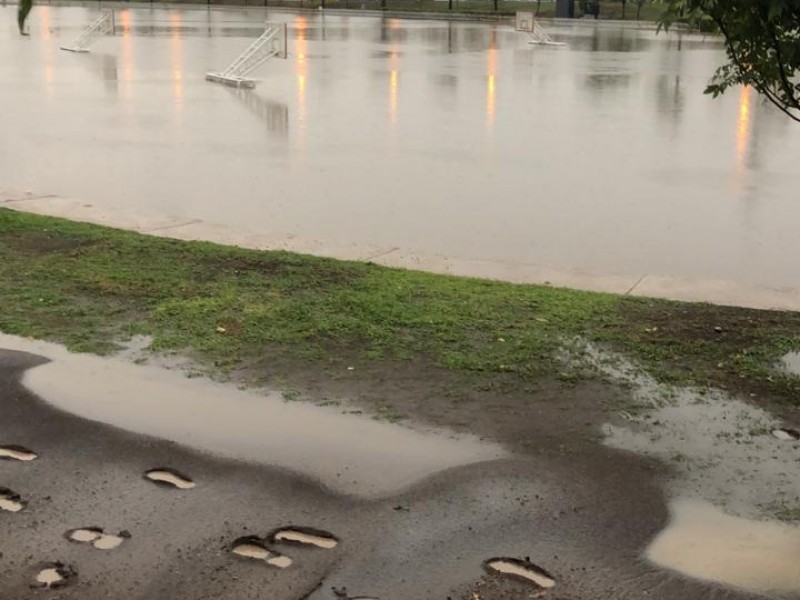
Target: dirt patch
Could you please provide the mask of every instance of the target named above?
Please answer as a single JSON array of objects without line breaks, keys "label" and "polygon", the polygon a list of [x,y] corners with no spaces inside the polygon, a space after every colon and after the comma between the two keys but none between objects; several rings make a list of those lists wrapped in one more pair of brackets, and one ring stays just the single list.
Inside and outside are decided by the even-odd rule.
[{"label": "dirt patch", "polygon": [[326,287],[352,284],[362,277],[364,273],[363,265],[341,261],[334,261],[308,256],[296,261],[293,254],[277,252],[259,255],[245,255],[238,252],[229,256],[218,256],[211,260],[204,260],[194,272],[200,280],[214,280],[221,274],[243,276],[257,276],[267,278],[286,278],[296,284],[298,288],[309,287]]},{"label": "dirt patch", "polygon": [[612,341],[612,345],[637,358],[655,375],[684,378],[688,384],[706,385],[764,399],[787,402],[795,401],[800,390],[800,378],[793,377],[776,367],[773,371],[766,370],[760,365],[772,363],[778,365],[782,350],[787,351],[800,344],[800,313],[775,311],[766,311],[702,304],[694,304],[625,298],[620,301],[620,312],[634,333],[630,339]]},{"label": "dirt patch", "polygon": [[234,378],[253,384],[275,386],[295,390],[294,398],[312,401],[320,405],[337,407],[344,413],[362,411],[376,419],[390,421],[410,421],[477,435],[503,444],[518,452],[529,453],[558,454],[593,447],[602,439],[600,427],[618,407],[631,403],[629,390],[612,383],[596,380],[564,381],[549,379],[530,382],[513,373],[501,374],[450,371],[421,360],[367,362],[357,358],[335,353],[321,365],[301,361],[267,350],[263,362],[234,374]]},{"label": "dirt patch", "polygon": [[56,253],[67,253],[95,243],[95,241],[84,238],[74,237],[70,237],[62,235],[49,235],[45,233],[37,235],[30,234],[22,235],[4,235],[3,240],[13,249],[24,252],[38,255],[42,255]]}]

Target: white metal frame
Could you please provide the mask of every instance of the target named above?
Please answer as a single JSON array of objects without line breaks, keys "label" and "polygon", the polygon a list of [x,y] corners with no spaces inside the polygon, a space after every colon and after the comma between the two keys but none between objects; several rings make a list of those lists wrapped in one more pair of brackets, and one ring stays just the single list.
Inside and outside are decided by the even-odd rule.
[{"label": "white metal frame", "polygon": [[531,38],[528,43],[537,45],[560,46],[566,46],[566,43],[557,42],[552,39],[549,34],[536,20],[533,12],[517,11],[515,19],[515,30],[530,33]]},{"label": "white metal frame", "polygon": [[106,35],[114,35],[115,31],[114,10],[107,10],[99,17],[83,30],[73,42],[69,45],[61,46],[62,50],[74,52],[88,52],[91,45],[100,38]]},{"label": "white metal frame", "polygon": [[235,87],[255,88],[256,81],[246,76],[272,57],[287,59],[287,26],[284,22],[279,24],[267,23],[264,33],[255,41],[223,71],[206,73],[206,80],[216,82]]}]

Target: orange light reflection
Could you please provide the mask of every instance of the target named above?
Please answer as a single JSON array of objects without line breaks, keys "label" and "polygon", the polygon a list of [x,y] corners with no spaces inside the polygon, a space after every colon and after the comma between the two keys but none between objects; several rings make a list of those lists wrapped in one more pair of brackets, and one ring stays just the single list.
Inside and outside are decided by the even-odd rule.
[{"label": "orange light reflection", "polygon": [[119,29],[122,35],[122,79],[126,84],[123,89],[123,97],[129,98],[130,94],[130,85],[133,75],[134,62],[133,51],[133,43],[131,29],[131,13],[126,10],[115,13],[115,17],[119,24]]},{"label": "orange light reflection", "polygon": [[490,131],[495,123],[496,105],[496,82],[497,60],[497,49],[493,39],[487,53],[487,68],[486,91],[486,105],[487,127]]},{"label": "orange light reflection", "polygon": [[183,108],[184,100],[183,59],[183,39],[181,30],[182,20],[181,14],[177,12],[171,12],[169,17],[170,27],[170,53],[171,53],[173,100],[176,111],[181,112]]},{"label": "orange light reflection", "polygon": [[745,163],[750,143],[752,127],[751,103],[752,99],[752,88],[743,85],[740,92],[736,136],[736,158],[737,170],[741,171],[745,169]]},{"label": "orange light reflection", "polygon": [[306,120],[306,112],[307,108],[306,103],[307,73],[307,42],[306,38],[307,20],[305,16],[299,16],[295,18],[296,36],[296,45],[295,72],[297,79],[298,120],[303,124]]}]

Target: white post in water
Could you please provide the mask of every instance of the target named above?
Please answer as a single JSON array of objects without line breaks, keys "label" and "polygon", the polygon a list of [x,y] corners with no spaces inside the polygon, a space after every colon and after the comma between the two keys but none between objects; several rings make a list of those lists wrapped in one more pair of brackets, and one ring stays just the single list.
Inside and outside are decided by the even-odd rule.
[{"label": "white post in water", "polygon": [[267,23],[264,33],[223,71],[219,72],[210,72],[206,74],[206,80],[222,83],[229,86],[251,88],[255,87],[255,80],[245,77],[262,64],[273,57],[282,58],[287,58],[287,24],[271,24]]},{"label": "white post in water", "polygon": [[62,50],[74,52],[88,52],[91,45],[100,38],[106,35],[113,35],[115,31],[114,14],[113,10],[106,11],[82,31],[76,39],[70,45],[61,46]]}]

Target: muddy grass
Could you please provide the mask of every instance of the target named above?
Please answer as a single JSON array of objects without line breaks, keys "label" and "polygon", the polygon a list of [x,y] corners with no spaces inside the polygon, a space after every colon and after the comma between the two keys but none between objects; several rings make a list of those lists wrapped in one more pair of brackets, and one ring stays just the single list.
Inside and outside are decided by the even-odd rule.
[{"label": "muddy grass", "polygon": [[0,215],[1,331],[61,342],[74,350],[108,353],[133,334],[152,335],[154,350],[187,353],[221,378],[236,375],[256,383],[285,381],[302,393],[316,387],[347,385],[388,420],[424,411],[427,420],[437,420],[442,412],[474,423],[475,412],[492,413],[493,420],[512,419],[531,397],[554,402],[586,396],[580,410],[601,409],[614,395],[598,373],[563,358],[565,349],[581,354],[575,339],[596,343],[632,358],[664,382],[722,387],[760,401],[798,405],[800,381],[777,366],[783,353],[800,349],[800,314],[728,308],[443,276],[280,252],[261,252],[203,243],[169,240],[2,209]]}]

